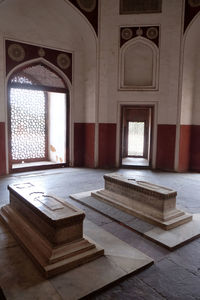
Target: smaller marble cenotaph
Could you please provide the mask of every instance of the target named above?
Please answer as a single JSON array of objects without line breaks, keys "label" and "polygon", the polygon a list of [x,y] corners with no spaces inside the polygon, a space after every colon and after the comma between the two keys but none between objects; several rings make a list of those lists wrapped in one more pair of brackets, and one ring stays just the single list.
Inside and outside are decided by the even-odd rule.
[{"label": "smaller marble cenotaph", "polygon": [[20,243],[37,264],[45,276],[49,277],[68,270],[95,259],[103,255],[105,250],[83,237],[83,221],[85,216],[84,212],[71,205],[62,199],[34,186],[33,183],[29,183],[14,184],[7,186],[10,193],[10,204],[1,208],[0,215],[3,220]]},{"label": "smaller marble cenotaph", "polygon": [[105,188],[91,193],[91,196],[109,203],[116,207],[129,213],[150,223],[154,224],[166,230],[171,229],[188,222],[192,220],[192,215],[184,212],[176,208],[176,200],[177,192],[168,188],[143,181],[137,181],[133,179],[129,179],[121,175],[116,173],[104,175],[105,184]]}]

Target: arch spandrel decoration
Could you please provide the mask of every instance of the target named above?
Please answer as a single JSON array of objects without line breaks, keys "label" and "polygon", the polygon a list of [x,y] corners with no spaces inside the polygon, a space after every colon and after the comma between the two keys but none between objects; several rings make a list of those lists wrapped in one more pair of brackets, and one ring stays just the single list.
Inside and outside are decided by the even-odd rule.
[{"label": "arch spandrel decoration", "polygon": [[132,39],[139,37],[141,37],[150,41],[156,45],[159,49],[159,35],[160,30],[159,26],[155,25],[151,26],[139,26],[121,27],[120,30],[120,47],[121,47],[126,43]]},{"label": "arch spandrel decoration", "polygon": [[185,8],[184,25],[184,32],[185,32],[187,28],[190,23],[194,18],[200,11],[200,0],[185,0]]},{"label": "arch spandrel decoration", "polygon": [[65,74],[72,84],[72,53],[41,47],[37,46],[9,40],[6,40],[6,76],[14,69],[18,66],[27,62],[39,59],[43,59],[53,65]]},{"label": "arch spandrel decoration", "polygon": [[123,45],[120,50],[120,68],[119,72],[120,76],[119,81],[121,91],[122,90],[154,90],[158,89],[158,67],[159,53],[158,49],[155,44],[142,37],[138,37],[133,39]]},{"label": "arch spandrel decoration", "polygon": [[98,33],[98,0],[67,0],[70,2],[78,9],[80,10],[82,14],[86,17],[93,27],[97,35]]}]

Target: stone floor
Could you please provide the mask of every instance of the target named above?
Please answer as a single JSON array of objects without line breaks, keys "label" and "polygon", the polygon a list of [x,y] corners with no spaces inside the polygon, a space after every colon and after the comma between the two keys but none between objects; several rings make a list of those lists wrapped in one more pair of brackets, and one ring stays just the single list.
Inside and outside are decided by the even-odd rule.
[{"label": "stone floor", "polygon": [[[139,300],[145,299],[150,300],[165,299],[174,300],[172,299],[189,300],[200,299],[200,238],[172,252],[144,238],[138,234],[102,215],[68,198],[69,194],[98,189],[103,187],[103,174],[114,171],[70,168],[45,171],[39,171],[31,173],[23,173],[0,178],[0,207],[8,202],[8,196],[7,185],[14,182],[25,182],[30,181],[34,183],[48,188],[58,196],[68,199],[72,203],[85,211],[87,218],[127,243],[146,254],[155,260],[155,264],[149,268],[135,275],[132,275],[108,288],[90,297],[89,299],[130,299]],[[178,191],[177,205],[193,213],[200,213],[200,174],[194,173],[184,173],[180,174],[163,172],[153,172],[149,170],[128,170],[122,169],[117,172],[123,173],[130,178],[148,181],[174,189]],[[40,299],[45,299],[42,294]]]},{"label": "stone floor", "polygon": [[122,159],[122,165],[125,166],[135,166],[148,167],[149,165],[149,161],[147,159],[143,158],[142,158],[126,157]]}]

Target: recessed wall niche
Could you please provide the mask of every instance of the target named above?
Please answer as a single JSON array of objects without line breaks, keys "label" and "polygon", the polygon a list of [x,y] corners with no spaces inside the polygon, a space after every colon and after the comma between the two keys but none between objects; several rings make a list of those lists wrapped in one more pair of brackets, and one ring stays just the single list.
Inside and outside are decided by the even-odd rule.
[{"label": "recessed wall niche", "polygon": [[119,80],[119,88],[122,90],[154,90],[158,89],[158,74],[159,44],[159,26],[144,26],[142,27],[137,27],[121,28],[120,32],[121,36],[120,43],[120,57]]}]

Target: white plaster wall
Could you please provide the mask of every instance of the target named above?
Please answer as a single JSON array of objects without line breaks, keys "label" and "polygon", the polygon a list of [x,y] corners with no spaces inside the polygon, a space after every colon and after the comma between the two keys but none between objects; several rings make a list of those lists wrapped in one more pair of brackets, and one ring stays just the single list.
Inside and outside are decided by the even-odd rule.
[{"label": "white plaster wall", "polygon": [[[46,47],[59,49],[73,52],[74,56],[73,84],[72,97],[71,101],[74,121],[84,122],[86,118],[85,113],[86,103],[95,103],[95,90],[90,88],[96,85],[96,78],[94,74],[96,71],[96,42],[93,30],[86,19],[66,0],[36,0],[32,1],[22,0],[6,0],[0,4],[0,87],[1,91],[0,96],[0,121],[6,121],[5,99],[4,95],[5,89],[5,66],[4,39],[6,38],[38,45]],[[88,119],[93,119],[94,109],[91,108]],[[88,72],[88,69],[93,69],[93,72]],[[87,81],[84,80],[87,73]],[[87,95],[88,99],[84,100]]]},{"label": "white plaster wall", "polygon": [[199,34],[200,22],[200,16],[197,16],[189,26],[185,32],[183,52],[183,71],[182,90],[181,113],[181,124],[189,124],[196,123],[200,124],[199,117],[200,108],[198,104],[199,102],[199,94],[200,90],[199,86],[200,72],[199,73],[200,65],[200,56],[199,52],[200,44]]},{"label": "white plaster wall", "polygon": [[[196,65],[195,71],[194,88],[194,95],[193,112],[192,124],[196,125],[200,125],[200,53],[198,50],[198,55],[196,58],[196,62],[195,67]],[[197,49],[200,49],[200,40],[198,39],[199,44],[197,47]],[[199,16],[199,20],[200,22],[200,18]],[[200,27],[200,23],[199,21],[199,25]]]},{"label": "white plaster wall", "polygon": [[[99,42],[100,46],[100,69],[99,118],[99,122],[117,123],[117,102],[139,103],[157,101],[158,103],[158,123],[167,124],[176,124],[177,118],[178,85],[179,75],[179,63],[180,47],[181,25],[182,8],[183,0],[163,0],[162,13],[154,14],[119,15],[119,0],[101,0],[101,11],[100,38]],[[119,30],[120,26],[133,26],[136,25],[160,25],[160,55],[159,78],[159,91],[118,91],[119,49]]]},{"label": "white plaster wall", "polygon": [[49,134],[48,138],[48,142],[49,160],[56,163],[66,163],[66,94],[60,93],[50,92],[49,91],[48,96],[49,115],[48,118],[49,123],[48,130],[49,128],[48,133]]},{"label": "white plaster wall", "polygon": [[4,122],[5,120],[5,89],[4,91],[5,84],[4,61],[4,41],[2,36],[0,35],[0,68],[0,122]]}]

